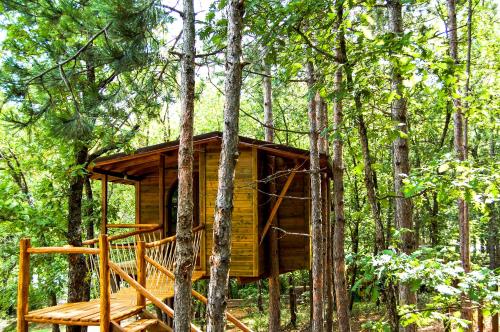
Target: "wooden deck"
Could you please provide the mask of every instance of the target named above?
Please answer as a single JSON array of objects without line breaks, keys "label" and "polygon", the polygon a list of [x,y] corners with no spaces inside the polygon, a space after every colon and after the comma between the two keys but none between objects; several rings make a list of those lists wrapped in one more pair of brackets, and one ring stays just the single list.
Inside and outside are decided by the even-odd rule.
[{"label": "wooden deck", "polygon": [[[65,325],[98,326],[100,322],[100,302],[98,298],[87,302],[66,303],[29,312],[25,317],[27,322],[55,323]],[[123,288],[116,293],[111,294],[111,314],[110,316],[112,321],[119,321],[138,314],[143,310],[143,306],[136,306],[136,291],[132,288]],[[156,297],[163,300],[174,296],[174,282],[170,279],[166,279],[165,275],[158,279],[148,278],[146,284],[148,290]],[[205,275],[205,271],[193,271],[192,278],[193,282],[199,279]]]},{"label": "wooden deck", "polygon": [[[98,326],[100,321],[100,303],[98,299],[87,302],[68,303],[37,310],[29,312],[25,317],[27,322],[55,323],[65,325],[94,326]],[[116,299],[111,299],[111,320],[119,321],[135,315],[139,313],[144,309],[140,306],[130,305],[130,301],[123,301]]]}]

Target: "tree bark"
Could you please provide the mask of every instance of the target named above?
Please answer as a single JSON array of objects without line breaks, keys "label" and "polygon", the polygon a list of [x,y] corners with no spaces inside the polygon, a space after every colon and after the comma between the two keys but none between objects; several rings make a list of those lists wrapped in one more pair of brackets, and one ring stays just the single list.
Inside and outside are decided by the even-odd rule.
[{"label": "tree bark", "polygon": [[[488,206],[489,210],[488,235],[487,242],[487,248],[489,259],[489,269],[494,270],[500,266],[500,262],[499,258],[500,254],[500,227],[498,221],[498,202],[493,202]],[[491,322],[492,332],[499,332],[499,317],[498,313],[491,316]],[[495,143],[496,135],[493,134],[490,139],[490,156],[494,161],[495,155]]]},{"label": "tree bark", "polygon": [[226,298],[231,250],[231,223],[233,204],[234,180],[234,173],[238,155],[238,135],[240,99],[242,80],[242,66],[241,62],[242,50],[241,45],[243,24],[244,2],[240,0],[229,0],[227,5],[228,31],[226,57],[226,65],[224,120],[223,135],[218,175],[218,189],[216,201],[213,236],[213,247],[210,261],[211,267],[207,311],[208,320],[207,327],[207,332],[218,332],[224,330],[225,320]]},{"label": "tree bark", "polygon": [[[83,189],[85,178],[84,174],[77,174],[71,178],[68,201],[68,227],[67,238],[68,244],[77,247],[82,246],[82,203]],[[68,256],[69,265],[68,280],[68,303],[84,301],[88,299],[90,290],[88,282],[84,282],[87,273],[87,269],[84,256],[72,254]],[[75,155],[75,165],[82,165],[86,163],[88,155],[88,149],[85,147],[79,147]],[[79,332],[84,329],[79,326],[67,326],[67,332]]]},{"label": "tree bark", "polygon": [[[349,298],[347,292],[347,285],[345,277],[345,256],[344,252],[345,232],[344,197],[343,158],[343,142],[341,136],[341,129],[343,118],[343,104],[340,96],[343,89],[343,81],[342,68],[338,68],[335,74],[335,91],[337,96],[334,104],[333,127],[334,132],[333,151],[333,197],[335,217],[334,222],[333,247],[333,260],[337,314],[339,330],[341,332],[347,332],[351,331],[349,319]],[[341,64],[345,62],[343,57],[344,53],[342,49],[345,42],[341,22],[343,15],[343,2],[336,3],[338,36],[339,44],[336,48],[337,61]]]},{"label": "tree bark", "polygon": [[[470,231],[468,211],[468,205],[464,198],[457,199],[460,243],[460,250],[462,266],[466,273],[471,272],[470,257]],[[466,135],[462,105],[460,97],[453,97],[454,115],[454,148],[458,161],[465,161],[467,157],[466,146]],[[458,52],[458,46],[456,8],[456,0],[447,0],[448,18],[447,30],[449,41],[449,53],[454,62],[454,69],[460,62]],[[464,295],[462,309],[462,318],[471,321],[467,330],[472,332],[472,311],[470,307],[470,302]],[[455,75],[458,84],[458,75]]]},{"label": "tree bark", "polygon": [[311,332],[322,332],[324,319],[323,318],[323,252],[322,215],[321,184],[318,143],[318,136],[316,113],[314,68],[312,62],[307,63],[308,78],[309,98],[308,113],[310,129],[309,137],[310,145],[310,163],[311,201],[312,247],[312,282],[313,286],[312,293],[312,315]]},{"label": "tree bark", "polygon": [[[403,90],[403,77],[397,65],[392,68],[391,80],[392,90],[398,94],[391,106],[391,111],[392,119],[396,124],[396,130],[399,134],[397,138],[393,141],[393,160],[395,199],[395,215],[396,227],[404,232],[401,233],[401,250],[405,253],[410,254],[415,248],[415,237],[412,217],[413,211],[412,200],[404,197],[403,190],[403,181],[405,177],[409,175],[410,169],[409,150],[407,109],[406,100]],[[402,6],[400,0],[388,0],[387,3],[390,19],[390,27],[391,31],[396,37],[400,37],[403,33],[403,27]],[[399,305],[409,305],[416,304],[416,294],[406,285],[401,284],[399,287]],[[412,324],[405,327],[400,326],[400,331],[411,332],[416,331],[416,325]]]},{"label": "tree bark", "polygon": [[[344,183],[343,174],[344,170],[343,161],[343,143],[341,135],[341,129],[343,118],[343,104],[341,95],[343,91],[343,69],[341,65],[335,72],[334,84],[334,88],[336,96],[334,105],[333,126],[334,137],[333,144],[333,199],[335,216],[334,221],[333,244],[333,260],[334,280],[338,326],[340,332],[348,332],[351,330],[349,318],[349,297],[347,291],[347,284],[345,274],[345,255],[344,250],[345,234],[344,193]],[[337,20],[335,24],[337,31],[337,44],[335,50],[335,54],[339,65],[345,64],[346,60],[346,51],[344,31],[342,27],[343,13],[343,1],[335,1],[335,7]]]},{"label": "tree bark", "polygon": [[384,233],[384,228],[381,216],[381,209],[379,201],[377,199],[377,195],[378,187],[376,173],[372,166],[372,161],[370,152],[366,126],[362,111],[361,98],[358,93],[355,97],[355,102],[357,113],[357,120],[359,136],[364,166],[364,180],[368,198],[375,224],[375,253],[378,253],[386,248],[386,243]]},{"label": "tree bark", "polygon": [[[270,249],[270,275],[268,280],[269,292],[269,331],[280,331],[280,290],[279,267],[279,243],[276,230],[271,228],[269,233]],[[264,107],[265,135],[265,140],[269,142],[274,142],[273,116],[272,101],[272,87],[270,75],[270,66],[264,63],[266,76],[264,76],[263,81]],[[267,158],[268,175],[275,174],[275,159],[272,155]],[[269,183],[269,193],[276,194],[276,182],[273,178]],[[276,202],[276,196],[270,196],[270,202],[271,209]],[[277,218],[275,217],[271,224],[276,226]]]},{"label": "tree bark", "polygon": [[175,280],[174,289],[174,326],[176,331],[183,332],[190,332],[191,312],[191,293],[192,283],[191,279],[194,266],[193,236],[192,230],[194,205],[193,198],[193,131],[195,84],[195,17],[193,0],[183,0],[183,54],[181,62],[181,125],[178,156],[178,208],[176,234]]}]

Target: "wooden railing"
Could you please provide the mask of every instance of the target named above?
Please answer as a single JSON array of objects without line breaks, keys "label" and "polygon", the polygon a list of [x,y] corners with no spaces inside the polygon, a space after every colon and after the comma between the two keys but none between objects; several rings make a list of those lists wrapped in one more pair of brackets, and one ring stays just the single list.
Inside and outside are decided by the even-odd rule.
[{"label": "wooden railing", "polygon": [[99,248],[71,247],[42,247],[32,248],[30,239],[26,238],[21,239],[20,244],[19,269],[17,305],[17,332],[28,332],[28,323],[25,317],[28,313],[29,303],[30,269],[30,255],[37,254],[76,254],[99,255],[99,262],[100,278],[102,283],[100,289],[100,325],[101,331],[105,331],[109,330],[110,318],[110,294],[109,271],[109,260],[108,249],[109,243],[106,235],[100,235],[99,240]]},{"label": "wooden railing", "polygon": [[[145,262],[149,263],[169,278],[175,281],[175,275],[170,271],[154,260],[146,255],[144,258]],[[238,328],[242,331],[247,332],[254,332],[246,326],[233,315],[226,311],[226,316],[227,320],[234,324]],[[208,299],[200,293],[193,289],[191,289],[191,293],[195,298],[201,302],[206,305],[208,304]]]},{"label": "wooden railing", "polygon": [[[137,291],[138,305],[140,301],[145,304],[145,299],[147,299],[153,303],[159,309],[165,313],[172,318],[174,317],[174,310],[167,305],[161,300],[149,292],[146,288],[146,280],[138,277],[137,281],[133,278],[126,272],[122,270],[119,266],[112,262],[109,262],[109,266],[126,281]],[[191,323],[191,332],[200,332],[202,331]],[[145,258],[146,257],[143,253],[139,259],[143,261],[142,265],[146,263]]]},{"label": "wooden railing", "polygon": [[[164,274],[173,281],[173,273],[168,269],[172,269],[175,249],[175,236],[148,243],[142,240],[128,244],[112,244],[111,241],[131,237],[135,239],[135,235],[158,231],[162,227],[156,225],[149,227],[138,227],[139,230],[113,236],[102,234],[96,239],[85,241],[84,244],[89,245],[97,244],[97,247],[74,247],[70,246],[58,247],[43,247],[31,248],[30,239],[22,239],[20,243],[20,250],[17,311],[18,319],[17,327],[19,332],[25,332],[29,330],[25,317],[28,313],[29,302],[28,295],[30,280],[30,255],[37,254],[78,254],[89,255],[90,260],[99,257],[93,261],[95,269],[93,275],[98,278],[99,284],[98,290],[100,306],[100,325],[101,331],[108,331],[111,323],[111,274],[117,275],[129,285],[136,290],[136,305],[145,307],[147,299],[168,315],[173,318],[173,310],[166,305],[146,288],[146,279],[153,269],[160,275]],[[116,262],[110,260],[112,249],[120,251],[124,249],[134,250],[134,261],[130,262],[134,265],[136,279]],[[193,228],[194,237],[195,261],[199,253],[204,225]],[[228,312],[227,316],[230,321],[244,331],[251,331]],[[208,303],[206,298],[192,289],[192,295],[204,303]],[[162,265],[152,258],[162,257]],[[155,256],[155,253],[161,253],[170,257]],[[200,331],[193,324],[191,331]],[[170,246],[168,250],[163,246]],[[125,228],[120,226],[116,228]]]}]

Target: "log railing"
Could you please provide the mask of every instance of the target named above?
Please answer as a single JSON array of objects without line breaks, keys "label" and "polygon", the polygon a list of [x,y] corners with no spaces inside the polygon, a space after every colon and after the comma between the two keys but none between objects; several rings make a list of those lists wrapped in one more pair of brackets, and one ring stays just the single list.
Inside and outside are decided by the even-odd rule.
[{"label": "log railing", "polygon": [[[165,313],[170,317],[173,318],[174,312],[172,308],[171,308],[158,298],[146,289],[144,282],[137,281],[133,278],[116,264],[112,262],[109,262],[109,267],[118,274],[134,288],[137,292],[139,298],[140,296],[143,300],[146,299],[150,300],[153,304]],[[191,323],[191,332],[200,332],[202,331]],[[144,259],[144,255],[141,259]]]},{"label": "log railing", "polygon": [[[84,241],[84,245],[98,245],[94,247],[74,247],[70,246],[56,247],[31,247],[29,239],[22,239],[20,245],[17,315],[18,315],[17,330],[21,332],[29,331],[25,317],[28,313],[29,301],[28,296],[30,281],[30,256],[36,254],[80,254],[88,256],[86,260],[91,274],[91,282],[95,287],[95,295],[99,295],[100,307],[100,323],[101,331],[108,331],[111,323],[110,318],[111,311],[110,302],[113,281],[116,289],[118,277],[136,290],[137,297],[135,302],[139,306],[146,306],[146,298],[156,305],[168,315],[172,317],[174,311],[146,289],[146,279],[152,276],[156,280],[173,280],[172,273],[175,256],[175,236],[160,240],[147,242],[143,240],[136,241],[136,235],[150,233],[160,230],[162,226],[142,227],[135,231],[113,236],[101,234],[97,240]],[[193,229],[194,262],[196,262],[199,253],[204,230],[204,224]],[[127,239],[129,236],[132,242],[114,244],[110,241]],[[228,313],[228,319],[239,327],[243,325]],[[206,304],[206,299],[201,294],[194,292],[195,297]],[[199,331],[196,327],[192,326],[192,331]],[[244,332],[250,330],[241,328]],[[114,260],[118,257],[123,260]]]},{"label": "log railing", "polygon": [[[175,277],[173,273],[151,258],[146,255],[144,258],[145,262],[155,267],[159,271],[164,274],[173,281]],[[230,313],[226,311],[226,316],[227,320],[234,324],[239,329],[244,332],[254,332],[250,329],[239,320],[235,316]],[[208,304],[208,299],[200,293],[193,289],[191,289],[191,293],[195,298],[201,302],[206,305]]]},{"label": "log railing", "polygon": [[30,271],[30,256],[34,254],[65,254],[69,255],[74,254],[95,255],[99,255],[99,277],[101,281],[100,294],[100,331],[108,331],[110,324],[110,291],[109,250],[108,236],[104,234],[99,236],[99,248],[71,247],[72,246],[58,247],[39,247],[35,248],[31,247],[30,239],[26,238],[21,239],[20,243],[19,266],[18,288],[17,307],[17,332],[28,332],[28,323],[25,317],[28,313],[29,303],[29,288],[31,280]]}]

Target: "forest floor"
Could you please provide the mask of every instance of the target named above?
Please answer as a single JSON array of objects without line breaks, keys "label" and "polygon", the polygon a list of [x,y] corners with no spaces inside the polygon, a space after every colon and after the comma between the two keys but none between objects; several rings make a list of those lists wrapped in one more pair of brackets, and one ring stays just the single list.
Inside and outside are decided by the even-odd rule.
[{"label": "forest floor", "polygon": [[[256,332],[260,332],[267,331],[267,312],[260,313],[255,306],[250,306],[243,305],[230,308],[229,311],[235,316]],[[363,324],[369,321],[373,321],[379,319],[382,315],[372,306],[356,305],[353,311],[353,317],[351,321],[352,327],[352,331],[368,331],[362,328]],[[305,332],[309,331],[309,303],[303,303],[298,305],[297,316],[297,327],[292,327],[290,323],[286,324],[282,327],[282,332]],[[4,320],[0,319],[0,332],[6,332],[15,331],[15,320]],[[30,325],[30,331],[37,332],[51,332],[51,326],[47,324],[39,324],[37,325]],[[419,332],[443,332],[444,330],[441,324],[437,324],[433,326],[423,327],[418,329]],[[290,321],[289,311],[283,308],[281,320],[283,324]],[[485,327],[484,332],[492,332],[488,317],[485,321]],[[240,330],[228,324],[227,332],[236,332]],[[95,330],[89,328],[89,332],[99,331],[98,327]],[[64,326],[61,326],[61,332],[65,331]]]}]

